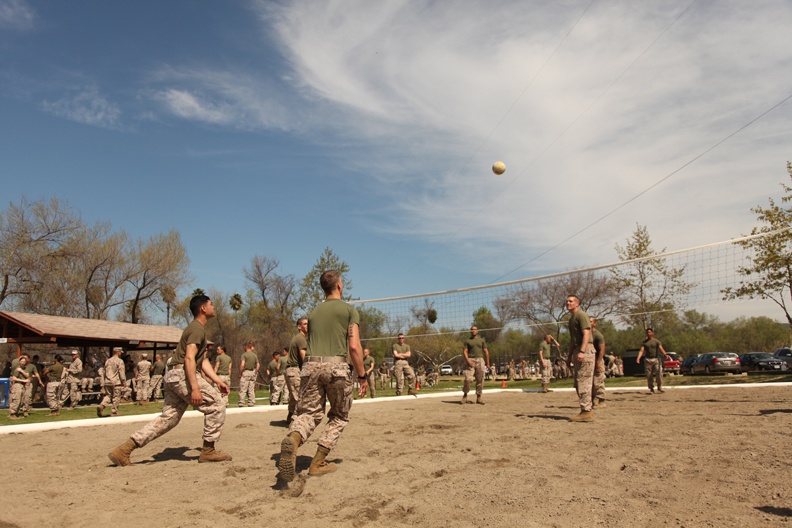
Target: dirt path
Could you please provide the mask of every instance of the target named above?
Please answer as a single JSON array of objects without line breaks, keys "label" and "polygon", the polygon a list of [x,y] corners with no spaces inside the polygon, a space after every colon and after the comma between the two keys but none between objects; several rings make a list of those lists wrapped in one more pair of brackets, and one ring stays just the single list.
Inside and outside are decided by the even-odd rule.
[{"label": "dirt path", "polygon": [[[670,389],[665,394],[650,396],[645,390],[623,389],[609,392],[610,402],[593,423],[572,423],[566,419],[577,412],[575,395],[569,391],[546,393],[510,391],[487,394],[487,405],[458,405],[458,392],[441,397],[402,398],[354,404],[350,424],[331,458],[340,464],[337,473],[308,480],[300,497],[290,497],[274,487],[279,444],[285,433],[284,410],[229,414],[219,447],[233,454],[233,463],[197,464],[201,418],[188,417],[168,435],[133,453],[132,467],[112,468],[105,454],[143,424],[103,421],[97,426],[0,435],[0,463],[4,469],[0,485],[4,505],[0,512],[0,526],[119,526],[144,525],[189,527],[274,525],[303,526],[535,526],[540,527],[601,526],[789,526],[792,521],[792,464],[788,453],[792,416],[789,386]],[[298,468],[305,471],[316,448],[314,438],[299,451]]]}]

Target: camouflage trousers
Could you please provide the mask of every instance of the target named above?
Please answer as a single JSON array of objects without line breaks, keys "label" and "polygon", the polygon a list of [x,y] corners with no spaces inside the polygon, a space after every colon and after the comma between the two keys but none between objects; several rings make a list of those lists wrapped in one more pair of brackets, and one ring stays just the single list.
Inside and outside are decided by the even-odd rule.
[{"label": "camouflage trousers", "polygon": [[379,374],[380,384],[380,388],[384,391],[387,387],[389,382],[390,377],[389,374]]},{"label": "camouflage trousers", "polygon": [[551,361],[548,359],[544,359],[541,364],[541,381],[542,385],[549,385],[550,383],[551,377],[553,370]]},{"label": "camouflage trousers", "polygon": [[592,411],[592,393],[595,359],[595,350],[593,344],[589,343],[586,350],[584,360],[582,361],[577,360],[576,353],[574,363],[574,385],[578,395],[581,411]]},{"label": "camouflage trousers", "polygon": [[288,389],[289,394],[288,401],[288,409],[287,420],[291,420],[296,411],[299,399],[299,393],[301,384],[300,375],[300,369],[297,367],[288,367],[286,370],[284,375],[285,379],[285,383]]},{"label": "camouflage trousers", "polygon": [[132,396],[131,379],[127,379],[122,387],[122,398],[124,399],[131,400]]},{"label": "camouflage trousers", "polygon": [[282,396],[285,384],[285,380],[283,375],[271,377],[270,382],[270,404],[275,405],[279,404]]},{"label": "camouflage trousers", "polygon": [[[231,376],[229,375],[218,375],[218,378],[230,388],[231,380]],[[225,405],[227,406],[228,404],[228,394],[225,394],[221,393],[221,396]]]},{"label": "camouflage trousers", "polygon": [[62,390],[61,400],[60,404],[62,406],[70,399],[71,408],[75,408],[82,398],[82,395],[80,387],[80,380],[76,378],[68,378],[65,382],[67,385],[66,389]]},{"label": "camouflage trousers", "polygon": [[147,401],[150,396],[150,377],[139,377],[136,382],[135,390],[136,392],[136,401]]},{"label": "camouflage trousers", "polygon": [[25,413],[29,412],[32,406],[32,401],[34,385],[35,381],[31,380],[31,383],[26,384],[24,388],[24,393],[22,407],[22,411]]},{"label": "camouflage trousers", "polygon": [[593,376],[592,398],[604,400],[606,395],[605,384],[606,375],[604,358],[596,360],[595,369]]},{"label": "camouflage trousers", "polygon": [[325,405],[329,400],[330,410],[327,414],[328,422],[318,441],[319,445],[329,449],[333,449],[349,421],[349,413],[353,400],[353,382],[348,365],[344,363],[328,363],[306,362],[301,371],[299,399],[297,413],[290,426],[289,433],[298,431],[304,444],[312,434],[324,416]]},{"label": "camouflage trousers", "polygon": [[154,399],[157,400],[162,398],[162,387],[163,379],[162,375],[152,375],[150,381],[150,395],[153,395]]},{"label": "camouflage trousers", "polygon": [[[164,391],[164,401],[161,415],[156,418],[131,436],[132,440],[140,447],[163,435],[178,424],[191,402],[191,389],[186,379],[185,372],[183,368],[169,370],[165,376]],[[201,376],[197,375],[197,383],[204,402],[198,406],[193,406],[195,410],[204,414],[203,440],[214,443],[219,439],[226,416],[226,408],[219,391]]]},{"label": "camouflage trousers", "polygon": [[245,370],[240,377],[239,396],[239,400],[238,404],[240,407],[244,406],[247,399],[247,406],[255,406],[255,388],[256,372],[253,370]]},{"label": "camouflage trousers", "polygon": [[654,383],[656,380],[656,383],[658,390],[662,390],[662,365],[658,358],[648,358],[644,357],[644,364],[647,382],[647,385],[650,390],[654,390]]},{"label": "camouflage trousers", "polygon": [[463,393],[466,396],[470,390],[472,382],[475,381],[476,392],[477,396],[481,396],[483,391],[484,372],[485,368],[484,362],[484,358],[470,358],[474,365],[471,368],[468,364],[464,370]]},{"label": "camouflage trousers", "polygon": [[57,412],[60,408],[60,401],[59,394],[61,383],[60,381],[52,381],[47,383],[46,390],[46,401],[49,409],[53,412]]},{"label": "camouflage trousers", "polygon": [[25,388],[26,384],[14,382],[11,387],[9,397],[8,407],[10,416],[16,416],[20,415],[24,412],[23,405]]},{"label": "camouflage trousers", "polygon": [[104,385],[101,390],[103,397],[99,405],[100,409],[104,409],[109,405],[111,405],[111,412],[113,415],[117,414],[124,387],[121,385]]},{"label": "camouflage trousers", "polygon": [[373,371],[368,374],[367,373],[368,389],[369,395],[372,399],[376,397],[376,392],[375,375],[374,371]]},{"label": "camouflage trousers", "polygon": [[405,382],[405,374],[408,381],[408,389],[414,388],[415,380],[415,375],[413,369],[406,360],[402,359],[395,360],[394,369],[397,384],[396,387],[396,396],[401,395]]}]

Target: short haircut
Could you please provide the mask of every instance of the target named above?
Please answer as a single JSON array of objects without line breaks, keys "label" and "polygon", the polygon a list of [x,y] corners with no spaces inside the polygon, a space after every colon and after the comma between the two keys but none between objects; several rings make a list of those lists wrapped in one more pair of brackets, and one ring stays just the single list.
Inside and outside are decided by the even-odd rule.
[{"label": "short haircut", "polygon": [[308,321],[306,317],[302,317],[298,319],[296,323],[296,326],[299,326],[303,321],[307,322]]},{"label": "short haircut", "polygon": [[245,343],[244,347],[247,348],[254,348],[255,344],[254,341],[249,341]]},{"label": "short haircut", "polygon": [[217,348],[217,352],[219,353],[221,351],[225,352],[226,349],[224,345],[218,345]]},{"label": "short haircut", "polygon": [[281,353],[280,350],[275,350],[272,354],[273,357],[278,356],[280,356]]},{"label": "short haircut", "polygon": [[335,270],[330,269],[323,272],[320,277],[320,285],[325,294],[328,295],[332,294],[336,287],[340,279],[339,273]]},{"label": "short haircut", "polygon": [[197,316],[200,312],[200,310],[206,303],[210,301],[209,297],[203,294],[193,296],[190,302],[190,310],[193,316]]},{"label": "short haircut", "polygon": [[569,297],[576,299],[579,304],[580,302],[580,298],[575,294],[571,294],[567,295],[567,298],[571,298]]},{"label": "short haircut", "polygon": [[54,357],[54,360],[60,363],[62,363],[62,356],[60,354],[56,354]]},{"label": "short haircut", "polygon": [[650,332],[648,331],[654,332],[654,331],[652,327],[648,327],[646,330],[646,332]]}]

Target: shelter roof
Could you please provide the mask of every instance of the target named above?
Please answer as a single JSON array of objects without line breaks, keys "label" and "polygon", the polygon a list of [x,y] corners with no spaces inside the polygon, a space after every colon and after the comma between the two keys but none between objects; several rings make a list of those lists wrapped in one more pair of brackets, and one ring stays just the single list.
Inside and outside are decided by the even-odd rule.
[{"label": "shelter roof", "polygon": [[3,342],[22,344],[47,343],[61,347],[106,346],[110,347],[121,346],[128,350],[148,350],[158,348],[174,348],[183,333],[180,328],[168,326],[135,324],[122,322],[13,312],[0,311],[0,329]]}]

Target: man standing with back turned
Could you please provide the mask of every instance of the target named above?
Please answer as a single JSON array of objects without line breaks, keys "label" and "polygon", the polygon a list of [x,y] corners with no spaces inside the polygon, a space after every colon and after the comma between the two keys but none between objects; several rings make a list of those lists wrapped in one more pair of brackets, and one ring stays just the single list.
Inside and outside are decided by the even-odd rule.
[{"label": "man standing with back turned", "polygon": [[[214,449],[215,442],[219,439],[225,419],[226,409],[221,393],[228,394],[229,387],[219,379],[206,355],[207,342],[205,326],[209,319],[215,316],[215,308],[207,295],[196,295],[191,299],[190,306],[194,319],[185,329],[170,361],[170,366],[165,376],[163,413],[134,434],[109,454],[109,458],[115,465],[126,466],[131,465],[130,454],[134,449],[144,446],[153,440],[164,434],[177,425],[190,404],[204,415],[203,445],[198,462],[214,462],[231,460],[232,456]],[[199,368],[209,381],[198,375]],[[214,382],[219,391],[208,382]]]},{"label": "man standing with back turned", "polygon": [[281,452],[278,464],[280,480],[290,482],[295,479],[297,450],[300,445],[306,442],[322,419],[326,401],[330,401],[329,421],[318,441],[318,448],[308,471],[309,476],[320,476],[335,471],[336,464],[326,462],[326,457],[335,446],[349,421],[349,411],[352,405],[353,381],[346,357],[348,353],[360,385],[358,396],[364,395],[368,387],[363,361],[359,330],[359,313],[354,307],[342,301],[343,283],[338,272],[334,270],[327,270],[320,276],[320,284],[326,296],[325,301],[314,309],[308,316],[308,349],[302,369],[299,402],[297,408],[297,415],[293,420],[288,434],[281,444]]}]

